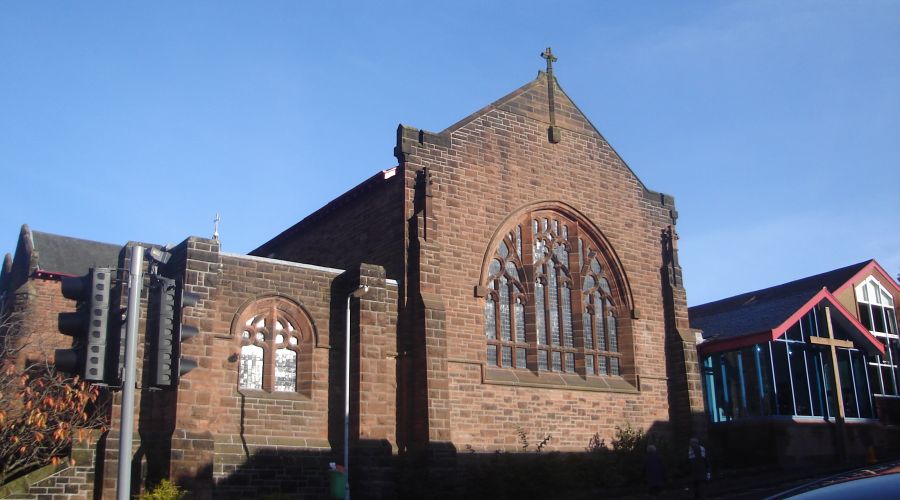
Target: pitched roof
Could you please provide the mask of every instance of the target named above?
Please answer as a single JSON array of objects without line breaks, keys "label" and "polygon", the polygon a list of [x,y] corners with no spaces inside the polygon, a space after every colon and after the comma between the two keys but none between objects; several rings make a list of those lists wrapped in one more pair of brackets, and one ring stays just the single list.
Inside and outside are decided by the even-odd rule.
[{"label": "pitched roof", "polygon": [[703,339],[728,339],[768,331],[780,325],[824,288],[831,292],[835,291],[873,261],[869,260],[838,269],[764,289],[742,294],[717,301],[689,308],[690,323],[692,328],[702,329]]},{"label": "pitched roof", "polygon": [[31,231],[38,270],[49,273],[74,276],[86,274],[91,267],[117,267],[122,246],[35,231]]}]

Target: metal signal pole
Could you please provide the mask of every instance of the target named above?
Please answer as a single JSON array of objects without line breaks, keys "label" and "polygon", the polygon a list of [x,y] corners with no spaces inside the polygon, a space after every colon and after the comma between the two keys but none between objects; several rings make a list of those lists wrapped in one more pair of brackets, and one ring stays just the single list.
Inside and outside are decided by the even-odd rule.
[{"label": "metal signal pole", "polygon": [[139,245],[134,245],[131,251],[131,263],[129,275],[129,286],[125,348],[125,362],[123,378],[123,394],[121,412],[121,428],[119,446],[119,456],[117,490],[117,500],[129,500],[131,487],[132,446],[134,423],[134,403],[136,379],[136,356],[138,323],[140,315],[140,297],[143,286],[142,275],[144,248]]}]

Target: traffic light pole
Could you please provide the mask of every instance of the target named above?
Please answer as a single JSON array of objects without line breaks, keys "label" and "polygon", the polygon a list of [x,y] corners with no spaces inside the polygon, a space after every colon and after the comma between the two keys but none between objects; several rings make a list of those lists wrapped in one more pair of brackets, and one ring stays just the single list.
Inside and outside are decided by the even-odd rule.
[{"label": "traffic light pole", "polygon": [[128,279],[129,286],[125,348],[125,363],[124,367],[121,418],[121,428],[119,446],[119,455],[117,493],[117,500],[130,500],[131,483],[132,446],[134,422],[134,403],[136,379],[136,356],[138,325],[140,314],[140,297],[143,286],[142,275],[144,248],[139,245],[134,245],[131,251],[131,265]]}]

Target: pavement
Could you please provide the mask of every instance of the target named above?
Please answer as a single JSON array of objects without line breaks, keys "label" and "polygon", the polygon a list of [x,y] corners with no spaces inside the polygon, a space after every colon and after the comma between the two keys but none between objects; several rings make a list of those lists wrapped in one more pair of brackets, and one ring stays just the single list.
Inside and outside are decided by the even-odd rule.
[{"label": "pavement", "polygon": [[[828,467],[816,469],[803,469],[783,470],[771,468],[767,469],[732,471],[722,471],[705,484],[705,498],[714,499],[757,500],[779,500],[829,485],[883,474],[900,473],[900,458],[863,466]],[[692,499],[694,495],[687,480],[675,480],[656,498],[664,500]],[[651,498],[646,494],[618,496],[596,492],[583,497],[577,496],[578,500],[593,498],[618,498],[633,500]]]},{"label": "pavement", "polygon": [[896,460],[873,464],[864,467],[843,471],[822,478],[818,478],[810,482],[796,486],[788,490],[783,490],[767,498],[766,500],[774,500],[786,498],[827,486],[870,477],[900,473],[900,460]]}]

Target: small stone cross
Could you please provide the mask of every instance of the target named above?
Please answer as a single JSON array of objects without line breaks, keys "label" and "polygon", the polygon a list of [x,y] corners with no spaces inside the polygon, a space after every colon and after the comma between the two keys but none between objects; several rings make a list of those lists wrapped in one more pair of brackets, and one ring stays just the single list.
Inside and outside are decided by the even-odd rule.
[{"label": "small stone cross", "polygon": [[552,50],[549,46],[545,51],[540,54],[542,58],[546,59],[547,63],[547,73],[552,75],[552,64],[558,60],[556,56],[552,54]]}]

